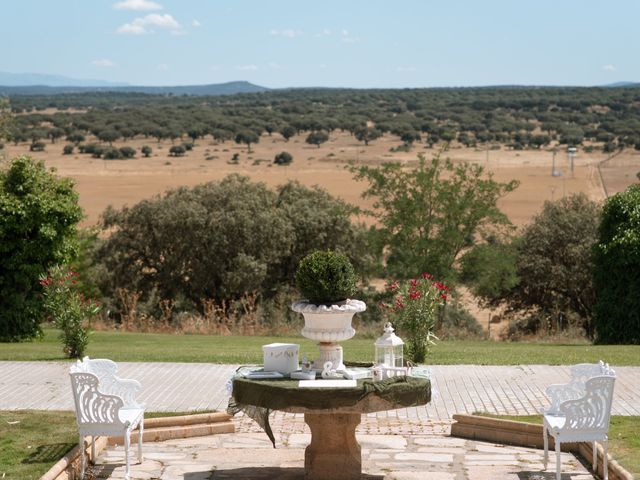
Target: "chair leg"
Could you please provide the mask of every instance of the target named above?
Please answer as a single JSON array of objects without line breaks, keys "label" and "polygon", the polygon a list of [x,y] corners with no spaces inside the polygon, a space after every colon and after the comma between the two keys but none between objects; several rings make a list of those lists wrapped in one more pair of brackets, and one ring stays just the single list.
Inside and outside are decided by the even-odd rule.
[{"label": "chair leg", "polygon": [[91,451],[90,463],[93,464],[95,464],[96,455],[95,452],[95,436],[92,436]]},{"label": "chair leg", "polygon": [[594,473],[596,472],[597,468],[597,450],[596,441],[593,441],[593,456],[592,465]]},{"label": "chair leg", "polygon": [[79,435],[79,446],[80,468],[80,480],[83,480],[84,476],[85,469],[84,446],[84,437],[81,435]]},{"label": "chair leg", "polygon": [[126,466],[125,475],[125,480],[129,480],[130,476],[130,461],[129,457],[130,441],[130,432],[128,429],[125,433],[124,437],[125,443],[125,462]]},{"label": "chair leg", "polygon": [[608,438],[605,438],[602,443],[603,445],[603,453],[604,451],[603,460],[603,480],[608,480],[608,457],[607,459],[608,453]]},{"label": "chair leg", "polygon": [[547,469],[548,461],[548,434],[547,430],[546,425],[544,425],[543,430],[544,453],[544,467],[545,471]]},{"label": "chair leg", "polygon": [[143,463],[142,446],[143,437],[144,431],[144,417],[140,422],[139,428],[138,443],[138,459],[139,463]]},{"label": "chair leg", "polygon": [[554,437],[555,441],[556,461],[556,480],[561,480],[561,457],[560,442],[558,438]]}]

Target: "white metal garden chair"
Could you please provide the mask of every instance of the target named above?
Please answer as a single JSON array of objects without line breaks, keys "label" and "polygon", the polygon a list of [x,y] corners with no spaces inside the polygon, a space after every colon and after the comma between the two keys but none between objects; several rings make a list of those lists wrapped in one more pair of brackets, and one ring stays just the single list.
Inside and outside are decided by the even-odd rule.
[{"label": "white metal garden chair", "polygon": [[80,464],[81,469],[80,480],[84,477],[85,464],[84,457],[84,436],[92,436],[91,461],[95,461],[95,438],[100,435],[124,437],[125,459],[126,466],[125,479],[129,480],[130,470],[129,450],[131,432],[139,427],[138,446],[138,460],[142,463],[142,441],[144,430],[144,406],[138,403],[135,398],[142,385],[135,380],[117,378],[117,365],[110,360],[104,359],[92,360],[87,357],[78,362],[70,368],[71,383],[76,410],[76,416],[79,432]]},{"label": "white metal garden chair", "polygon": [[[567,391],[562,394],[558,393],[560,389],[557,384],[552,391],[556,391],[557,399],[564,395],[567,399],[554,404],[552,399],[552,406],[544,415],[543,433],[544,437],[544,462],[546,470],[548,462],[548,434],[555,439],[556,465],[556,480],[561,480],[561,469],[560,448],[561,442],[593,442],[593,470],[597,469],[597,457],[596,442],[601,442],[604,450],[603,461],[604,480],[608,479],[607,465],[608,433],[610,416],[615,380],[615,372],[605,364],[597,364],[599,368],[596,376],[589,377],[582,386],[577,375],[575,381],[566,385]],[[585,369],[575,369],[584,373]]]}]

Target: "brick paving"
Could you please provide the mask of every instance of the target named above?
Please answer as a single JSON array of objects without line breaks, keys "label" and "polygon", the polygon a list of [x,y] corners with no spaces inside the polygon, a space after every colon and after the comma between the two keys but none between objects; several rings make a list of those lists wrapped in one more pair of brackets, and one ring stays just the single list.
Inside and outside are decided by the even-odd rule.
[{"label": "brick paving", "polygon": [[[569,366],[528,365],[512,366],[436,365],[432,367],[432,401],[425,407],[408,408],[371,414],[380,421],[395,418],[423,423],[429,421],[449,421],[454,413],[472,413],[480,411],[496,414],[522,415],[535,414],[548,403],[544,390],[550,383],[563,383],[569,380]],[[123,362],[118,364],[120,377],[137,379],[144,385],[139,399],[146,404],[148,411],[183,411],[224,410],[229,396],[226,384],[238,365],[224,365],[189,363],[137,363]],[[31,409],[54,410],[73,410],[73,405],[68,376],[69,362],[0,362],[0,410]],[[614,415],[640,415],[640,367],[615,367],[617,375],[612,411]]]}]

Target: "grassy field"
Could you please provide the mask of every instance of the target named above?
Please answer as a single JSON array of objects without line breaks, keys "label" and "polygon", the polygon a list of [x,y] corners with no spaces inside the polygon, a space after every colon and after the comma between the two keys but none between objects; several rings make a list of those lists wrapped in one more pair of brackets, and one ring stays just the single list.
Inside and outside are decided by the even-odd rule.
[{"label": "grassy field", "polygon": [[[609,452],[615,460],[616,460],[636,478],[640,478],[640,417],[616,416],[611,417],[609,436]],[[540,415],[532,416],[505,416],[489,415],[484,413],[481,415],[497,418],[503,418],[511,420],[542,424],[542,418]]]},{"label": "grassy field", "polygon": [[[149,334],[100,331],[92,333],[87,354],[94,358],[106,357],[118,361],[231,363],[246,364],[262,362],[261,345],[274,342],[298,343],[301,347],[301,353],[313,358],[318,350],[313,342],[300,336],[290,337],[258,337]],[[613,365],[640,365],[640,346],[625,345],[619,346],[596,346],[585,343],[563,344],[481,341],[444,341],[435,346],[426,363],[433,364],[478,364],[493,365],[548,364],[552,365],[594,362],[602,359]],[[43,341],[12,344],[0,342],[0,360],[28,361],[65,360],[56,330],[47,329]],[[357,335],[352,339],[342,343],[346,361],[372,361],[374,353],[373,339],[361,338]]]}]

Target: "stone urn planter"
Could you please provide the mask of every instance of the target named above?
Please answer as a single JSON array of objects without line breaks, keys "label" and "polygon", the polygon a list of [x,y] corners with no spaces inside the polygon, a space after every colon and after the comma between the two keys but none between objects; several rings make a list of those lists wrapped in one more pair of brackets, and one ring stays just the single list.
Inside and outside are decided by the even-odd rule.
[{"label": "stone urn planter", "polygon": [[305,325],[300,333],[305,337],[319,342],[320,355],[313,365],[314,369],[321,370],[326,362],[330,361],[334,370],[344,370],[343,348],[337,343],[352,338],[356,332],[351,323],[354,314],[365,311],[366,307],[365,303],[359,300],[348,299],[337,304],[325,305],[312,304],[305,300],[294,302],[291,307],[293,311],[300,313],[304,316]]},{"label": "stone urn planter", "polygon": [[304,316],[305,325],[300,334],[319,343],[320,355],[313,365],[314,370],[323,370],[325,362],[331,362],[333,370],[344,370],[343,351],[338,342],[352,338],[356,333],[350,322],[354,314],[366,310],[365,302],[348,298],[356,291],[356,273],[349,259],[341,253],[329,251],[316,251],[302,259],[296,272],[296,285],[306,299],[292,303],[292,311],[300,313]]}]

